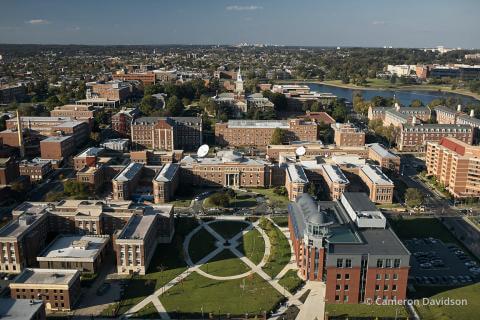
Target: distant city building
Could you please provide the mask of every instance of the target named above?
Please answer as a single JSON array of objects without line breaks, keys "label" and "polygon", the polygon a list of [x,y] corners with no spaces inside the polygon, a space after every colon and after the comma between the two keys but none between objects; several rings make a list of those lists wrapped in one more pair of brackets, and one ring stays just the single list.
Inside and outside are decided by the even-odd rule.
[{"label": "distant city building", "polygon": [[284,94],[291,109],[295,109],[302,108],[304,103],[309,103],[318,102],[324,105],[330,104],[336,100],[338,97],[330,93],[322,93],[313,91],[306,85],[273,85],[272,90],[273,92],[280,93]]},{"label": "distant city building", "polygon": [[22,85],[0,85],[0,104],[8,104],[14,102],[22,102],[26,97],[26,87]]},{"label": "distant city building", "polygon": [[133,97],[136,89],[132,83],[119,80],[116,80],[108,82],[90,82],[86,83],[87,90],[86,97],[88,99],[102,98],[111,101],[115,101],[124,102]]},{"label": "distant city building", "polygon": [[406,77],[416,73],[416,65],[387,65],[387,72],[392,75],[395,75],[399,77]]},{"label": "distant city building", "polygon": [[156,82],[156,74],[152,71],[126,73],[122,71],[118,71],[118,72],[112,75],[113,80],[130,81],[138,81],[144,84],[145,85],[154,85]]},{"label": "distant city building", "polygon": [[339,201],[324,201],[316,202],[307,194],[300,195],[297,200],[289,205],[289,229],[296,262],[302,278],[308,281],[324,281],[326,285],[326,292],[325,299],[327,303],[355,304],[379,299],[386,300],[405,300],[408,279],[410,254],[395,234],[386,223],[386,219],[382,214],[363,193],[344,193]]}]

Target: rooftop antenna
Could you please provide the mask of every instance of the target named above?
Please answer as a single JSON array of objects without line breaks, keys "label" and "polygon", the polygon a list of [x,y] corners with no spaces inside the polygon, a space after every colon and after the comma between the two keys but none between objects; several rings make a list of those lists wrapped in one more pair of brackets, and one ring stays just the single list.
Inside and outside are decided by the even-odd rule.
[{"label": "rooftop antenna", "polygon": [[197,155],[199,158],[203,158],[208,154],[209,150],[209,146],[206,144],[204,144],[199,147],[197,151]]}]

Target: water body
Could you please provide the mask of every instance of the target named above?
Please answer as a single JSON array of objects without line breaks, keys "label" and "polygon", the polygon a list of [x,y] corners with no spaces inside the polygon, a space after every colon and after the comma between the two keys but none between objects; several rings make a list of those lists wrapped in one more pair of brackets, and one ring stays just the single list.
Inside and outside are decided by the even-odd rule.
[{"label": "water body", "polygon": [[467,96],[453,93],[436,91],[414,90],[393,90],[395,89],[382,90],[368,89],[368,90],[344,88],[323,84],[307,83],[311,90],[324,93],[332,93],[338,97],[343,98],[351,102],[353,99],[354,92],[361,92],[364,99],[369,100],[376,96],[381,96],[387,98],[391,98],[395,95],[402,105],[409,105],[413,100],[417,99],[421,101],[426,105],[435,99],[452,97],[460,99],[460,103],[464,105],[472,103],[473,104],[480,105],[480,100]]}]

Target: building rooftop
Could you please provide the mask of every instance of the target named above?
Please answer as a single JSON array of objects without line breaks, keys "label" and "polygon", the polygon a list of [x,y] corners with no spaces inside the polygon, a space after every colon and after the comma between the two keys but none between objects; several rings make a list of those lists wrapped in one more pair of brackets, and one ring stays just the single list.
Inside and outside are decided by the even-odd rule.
[{"label": "building rooftop", "polygon": [[169,163],[168,163],[164,165],[162,169],[155,178],[155,180],[165,182],[171,181],[180,167],[179,164]]},{"label": "building rooftop", "polygon": [[38,261],[60,260],[65,261],[93,261],[107,242],[109,241],[109,237],[93,236],[83,236],[79,235],[65,236],[60,235],[37,257]]},{"label": "building rooftop", "polygon": [[309,181],[302,167],[297,165],[291,164],[287,166],[287,173],[290,180],[291,181],[295,183],[308,183]]},{"label": "building rooftop", "polygon": [[35,314],[44,307],[43,301],[39,300],[19,299],[6,299],[0,298],[0,319],[17,320],[24,320],[33,319]]},{"label": "building rooftop", "polygon": [[368,145],[369,148],[383,158],[400,158],[378,143],[373,143]]},{"label": "building rooftop", "polygon": [[282,128],[287,129],[289,128],[289,124],[288,120],[228,120],[228,127],[231,128]]},{"label": "building rooftop", "polygon": [[67,285],[71,283],[75,278],[79,277],[80,272],[78,270],[60,269],[43,269],[25,268],[22,273],[15,278],[11,285],[18,284],[45,285]]},{"label": "building rooftop", "polygon": [[104,151],[104,148],[92,147],[90,147],[83,151],[75,157],[78,158],[83,158],[89,156],[97,156],[102,152]]},{"label": "building rooftop", "polygon": [[322,167],[330,179],[332,181],[336,183],[347,184],[349,183],[349,181],[344,174],[341,169],[337,166],[336,165],[324,164]]},{"label": "building rooftop", "polygon": [[393,183],[381,170],[378,166],[370,165],[366,164],[359,169],[362,170],[367,177],[375,184],[380,185],[393,185]]},{"label": "building rooftop", "polygon": [[52,136],[45,139],[41,140],[41,143],[46,142],[60,142],[65,141],[72,138],[72,136]]},{"label": "building rooftop", "polygon": [[118,175],[114,177],[114,180],[119,181],[129,181],[135,177],[142,169],[144,165],[140,163],[135,162],[131,162],[126,168],[117,174]]},{"label": "building rooftop", "polygon": [[148,232],[153,226],[156,216],[155,214],[149,214],[147,215],[136,215],[132,216],[128,223],[120,233],[117,239],[136,240],[143,240],[146,236]]},{"label": "building rooftop", "polygon": [[464,130],[464,132],[468,132],[472,130],[472,128],[470,125],[458,124],[422,124],[416,125],[408,124],[404,124],[402,129],[409,131],[422,131],[439,132],[443,132],[446,130],[459,130]]},{"label": "building rooftop", "polygon": [[37,212],[36,214],[27,213],[22,215],[16,219],[11,221],[4,226],[0,230],[0,237],[14,238],[18,238],[22,236],[34,225],[39,221],[44,218],[45,211],[42,210]]}]

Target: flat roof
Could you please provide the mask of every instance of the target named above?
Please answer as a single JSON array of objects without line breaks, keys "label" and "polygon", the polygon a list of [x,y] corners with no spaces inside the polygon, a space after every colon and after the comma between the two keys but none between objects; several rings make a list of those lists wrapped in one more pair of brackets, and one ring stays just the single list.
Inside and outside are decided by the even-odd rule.
[{"label": "flat roof", "polygon": [[41,144],[43,142],[59,142],[67,140],[72,138],[74,136],[52,136],[45,139],[41,140]]},{"label": "flat roof", "polygon": [[393,185],[393,182],[380,170],[378,166],[368,165],[369,164],[365,165],[360,168],[369,179],[375,184],[379,184],[384,185],[388,184],[389,185]]},{"label": "flat roof", "polygon": [[231,128],[289,128],[289,122],[286,120],[228,120],[228,127]]},{"label": "flat roof", "polygon": [[39,300],[21,299],[5,299],[1,298],[0,301],[0,318],[3,318],[11,320],[20,320],[31,319],[40,309],[44,308],[43,301]]},{"label": "flat roof", "polygon": [[18,218],[10,222],[2,228],[0,230],[0,237],[8,237],[17,238],[23,235],[27,231],[38,221],[42,218],[45,213],[41,212],[35,214],[23,214]]},{"label": "flat roof", "polygon": [[153,223],[156,217],[156,214],[150,214],[146,215],[135,215],[131,217],[131,218],[119,235],[117,239],[128,239],[143,240],[147,234],[149,230],[153,227]]},{"label": "flat roof", "polygon": [[62,269],[41,269],[27,268],[15,278],[11,285],[16,284],[28,284],[59,285],[68,285],[72,280],[78,276],[80,272],[78,270]]},{"label": "flat roof", "polygon": [[90,147],[83,151],[75,157],[83,157],[92,156],[96,156],[103,151],[104,151],[104,148],[92,147]]},{"label": "flat roof", "polygon": [[55,239],[37,258],[38,261],[55,259],[60,259],[66,261],[70,260],[75,261],[89,260],[93,261],[105,244],[109,241],[109,237],[89,236],[74,235],[70,236],[60,236]]}]

